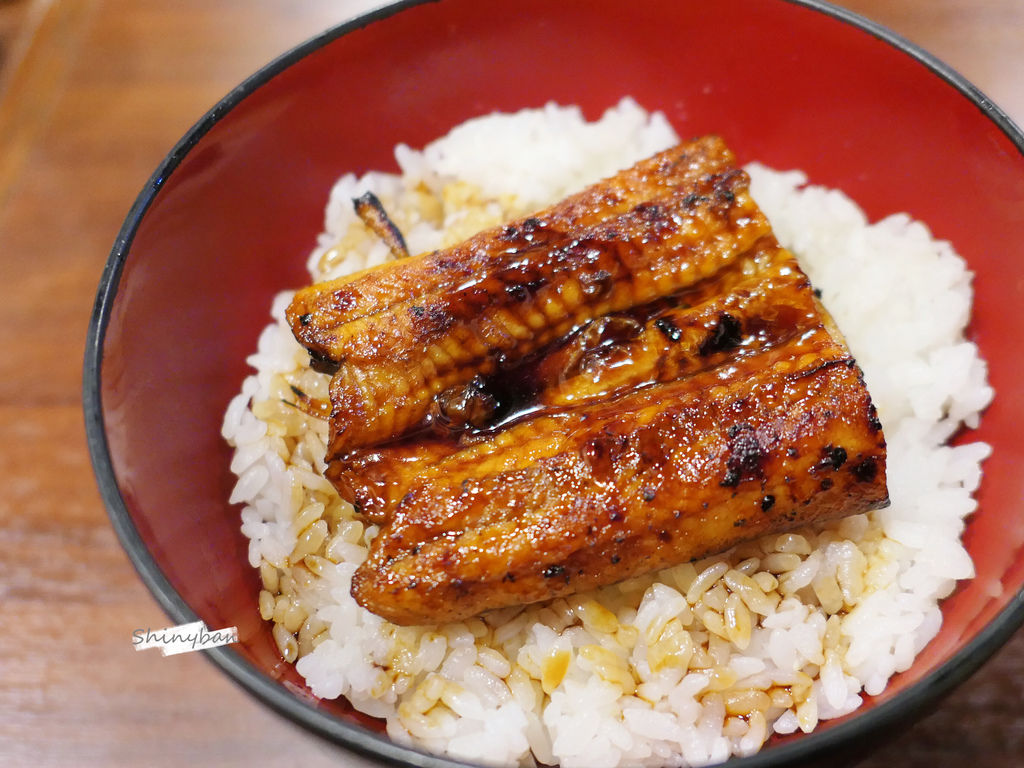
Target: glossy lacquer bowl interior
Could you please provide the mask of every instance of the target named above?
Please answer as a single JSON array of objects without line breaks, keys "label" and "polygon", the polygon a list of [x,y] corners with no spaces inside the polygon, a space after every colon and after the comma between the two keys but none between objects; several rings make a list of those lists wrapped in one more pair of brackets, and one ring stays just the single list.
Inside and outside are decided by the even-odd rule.
[{"label": "glossy lacquer bowl interior", "polygon": [[201,618],[211,628],[238,626],[241,642],[208,652],[212,660],[258,698],[322,736],[393,762],[428,766],[453,763],[391,744],[377,722],[355,713],[343,702],[317,702],[291,667],[282,662],[256,607],[258,577],[249,566],[237,508],[230,507],[229,451],[219,435],[223,410],[238,389],[275,292],[305,283],[304,261],[318,231],[329,186],[343,172],[395,168],[391,148],[400,141],[419,146],[473,115],[556,103],[579,104],[591,120],[627,94],[648,109],[663,110],[682,136],[719,132],[744,161],[756,159],[779,169],[802,168],[814,182],[842,188],[874,217],[905,210],[954,244],[975,272],[976,305],[970,334],[984,352],[997,396],[975,435],[994,447],[965,537],[979,574],[943,603],[944,628],[911,668],[857,712],[809,735],[775,740],[758,755],[735,763],[742,766],[788,765],[858,749],[965,678],[1024,621],[1024,504],[1024,418],[1022,313],[1024,306],[1024,136],[961,77],[880,28],[827,6],[778,0],[723,0],[717,3],[603,0],[443,0],[394,6],[323,34],[255,74],[201,120],[159,167],[127,218],[102,279],[86,355],[85,392],[87,426],[97,475],[115,527],[141,575],[175,623]]}]

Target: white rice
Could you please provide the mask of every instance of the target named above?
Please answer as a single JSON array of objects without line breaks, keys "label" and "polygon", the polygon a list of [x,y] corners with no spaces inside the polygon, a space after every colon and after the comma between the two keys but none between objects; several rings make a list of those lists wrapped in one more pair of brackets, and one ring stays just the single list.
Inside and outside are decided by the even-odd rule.
[{"label": "white rice", "polygon": [[[878,694],[892,675],[907,668],[942,624],[938,602],[975,571],[960,537],[989,447],[979,443],[950,448],[944,442],[962,425],[973,426],[992,395],[977,348],[962,336],[971,307],[971,275],[948,243],[933,240],[925,226],[899,213],[870,226],[859,209],[840,192],[807,185],[801,172],[778,173],[757,165],[750,167],[753,193],[782,243],[797,253],[865,373],[888,440],[890,508],[740,546],[728,553],[582,595],[438,627],[395,627],[356,605],[349,595],[350,580],[377,528],[360,523],[321,475],[327,426],[287,405],[293,384],[315,397],[326,397],[326,377],[307,370],[307,356],[282,320],[290,294],[279,295],[251,363],[255,369],[227,410],[222,434],[236,448],[231,468],[240,478],[229,501],[244,505],[241,528],[250,541],[249,558],[264,580],[259,602],[281,650],[321,698],[346,697],[360,710],[385,719],[392,739],[460,759],[499,765],[559,764],[567,768],[627,765],[702,765],[756,752],[773,733],[810,732],[818,722],[856,710],[865,694]],[[404,175],[344,176],[331,193],[324,232],[308,263],[314,281],[386,261],[389,252],[357,221],[349,201],[367,189],[375,190],[416,253],[455,242],[487,226],[533,211],[677,141],[667,121],[626,100],[589,125],[576,109],[555,107],[472,120],[419,152],[400,145],[395,153]]]}]

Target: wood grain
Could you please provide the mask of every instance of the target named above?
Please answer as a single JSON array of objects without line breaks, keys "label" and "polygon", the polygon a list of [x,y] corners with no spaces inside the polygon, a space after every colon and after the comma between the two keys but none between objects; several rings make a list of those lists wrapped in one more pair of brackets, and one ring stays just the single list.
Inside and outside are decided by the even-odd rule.
[{"label": "wood grain", "polygon": [[[40,24],[0,106],[0,367],[0,459],[4,489],[0,497],[0,597],[4,608],[0,636],[0,765],[16,767],[247,766],[291,763],[308,767],[368,764],[299,730],[253,701],[197,654],[162,658],[154,652],[136,653],[130,643],[132,629],[166,626],[167,620],[141,584],[110,528],[89,467],[80,409],[80,370],[84,340],[98,278],[123,216],[152,169],[191,123],[242,78],[284,50],[374,2],[325,0],[175,0],[51,0],[47,25]],[[1013,0],[849,0],[845,5],[896,30],[966,74],[1016,119],[1024,123],[1024,4]],[[989,665],[933,714],[863,764],[868,768],[891,765],[951,768],[966,762],[997,768],[1016,766],[1024,752],[1024,633],[1020,633]]]}]

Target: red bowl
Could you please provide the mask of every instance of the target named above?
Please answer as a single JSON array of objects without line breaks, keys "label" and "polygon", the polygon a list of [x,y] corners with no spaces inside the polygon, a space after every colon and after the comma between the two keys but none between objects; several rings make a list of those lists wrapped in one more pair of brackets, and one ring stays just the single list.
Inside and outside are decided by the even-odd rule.
[{"label": "red bowl", "polygon": [[814,182],[843,189],[873,217],[906,210],[953,244],[975,272],[976,304],[971,334],[988,360],[996,398],[973,437],[994,447],[965,537],[979,574],[943,603],[944,627],[914,664],[856,712],[808,735],[777,740],[736,766],[790,765],[855,750],[884,728],[911,716],[968,676],[1024,621],[1024,475],[1018,469],[1024,459],[1024,357],[1008,351],[1023,348],[1024,260],[1012,253],[1024,227],[1024,134],[960,75],[881,27],[823,3],[745,0],[714,3],[604,0],[442,0],[395,5],[328,31],[273,62],[233,91],[189,131],[154,174],[127,217],[100,284],[86,352],[84,395],[90,447],[98,481],[117,533],[147,585],[175,623],[202,619],[209,628],[238,626],[241,642],[207,652],[214,662],[259,699],[311,730],[358,751],[404,765],[456,765],[389,742],[378,722],[354,712],[345,702],[317,701],[291,666],[282,662],[256,607],[258,578],[248,563],[237,509],[226,504],[233,484],[219,427],[227,402],[237,392],[275,292],[305,282],[304,261],[321,226],[323,205],[333,181],[344,172],[395,168],[391,149],[398,141],[420,146],[471,116],[556,102],[580,105],[591,119],[628,93],[649,109],[663,110],[681,135],[720,132],[745,162],[754,158],[779,169],[802,168]]}]

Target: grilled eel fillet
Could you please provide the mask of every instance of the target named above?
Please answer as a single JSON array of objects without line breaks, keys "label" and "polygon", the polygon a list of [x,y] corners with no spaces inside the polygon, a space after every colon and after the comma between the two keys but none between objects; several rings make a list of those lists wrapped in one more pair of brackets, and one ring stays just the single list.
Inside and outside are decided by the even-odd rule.
[{"label": "grilled eel fillet", "polygon": [[[737,354],[749,355],[815,328],[822,320],[803,290],[810,283],[793,258],[767,237],[735,265],[683,294],[628,313],[609,315],[590,322],[535,363],[500,373],[502,390],[515,389],[517,398],[533,409],[585,404],[619,392],[677,379],[727,362]],[[370,522],[382,524],[419,474],[458,451],[463,457],[497,449],[487,438],[492,430],[480,434],[464,433],[456,439],[416,437],[350,451],[329,464],[327,476]],[[485,382],[485,390],[494,390],[498,382]]]},{"label": "grilled eel fillet", "polygon": [[422,255],[298,291],[286,314],[296,338],[324,368],[337,367],[330,386],[331,412],[328,458],[401,435],[425,421],[435,395],[535,353],[587,321],[674,294],[718,272],[771,231],[767,221],[747,194],[747,180],[720,139],[711,137],[675,147],[532,217],[484,232],[452,248]]},{"label": "grilled eel fillet", "polygon": [[[884,437],[858,368],[792,255],[780,248],[746,193],[746,176],[727,165],[700,175],[688,164],[689,178],[669,195],[657,184],[659,215],[647,215],[657,232],[646,245],[639,231],[630,236],[637,249],[662,250],[663,291],[636,289],[659,282],[641,274],[622,278],[633,304],[596,303],[560,338],[537,326],[525,352],[513,347],[479,359],[475,369],[444,381],[495,392],[499,400],[514,388],[522,408],[485,427],[451,437],[393,432],[379,446],[340,438],[328,474],[343,495],[383,526],[352,582],[352,595],[366,608],[400,625],[455,621],[492,609],[570,594],[717,552],[769,532],[887,505]],[[554,303],[540,298],[553,278],[512,305],[499,301],[495,313],[543,311]],[[703,247],[697,232],[681,238],[667,232],[676,225],[685,230],[695,209],[715,222],[703,230],[717,244]],[[397,360],[395,377],[407,376],[430,357],[428,344],[416,352],[406,345]],[[695,157],[685,148],[667,151],[646,166],[664,170],[672,158]],[[393,328],[402,310],[379,309],[372,316]],[[488,269],[505,270],[502,263],[478,265],[477,283],[493,283]],[[707,139],[700,157],[728,155],[716,140]],[[344,325],[335,325],[317,338],[345,338]],[[565,319],[548,311],[548,324],[561,328]],[[376,307],[389,299],[370,285]],[[493,308],[485,302],[473,310],[486,316]],[[340,408],[332,385],[333,420]],[[353,359],[339,356],[340,373]],[[365,274],[379,283],[388,275]],[[394,274],[392,286],[407,279]]]}]

